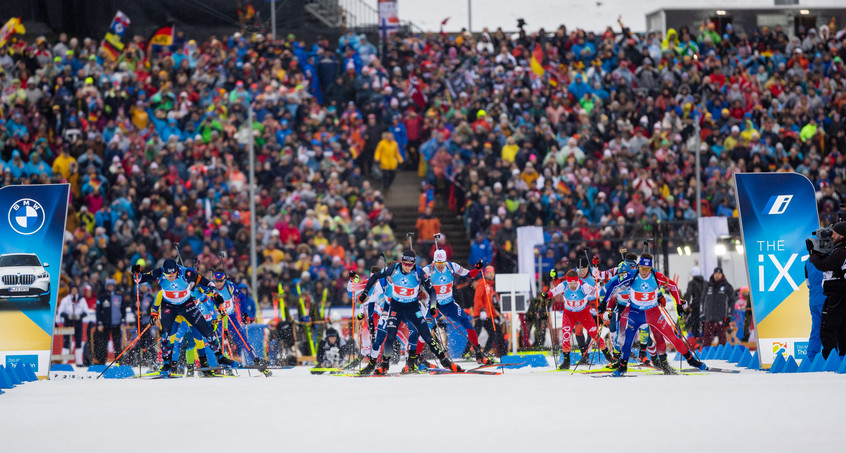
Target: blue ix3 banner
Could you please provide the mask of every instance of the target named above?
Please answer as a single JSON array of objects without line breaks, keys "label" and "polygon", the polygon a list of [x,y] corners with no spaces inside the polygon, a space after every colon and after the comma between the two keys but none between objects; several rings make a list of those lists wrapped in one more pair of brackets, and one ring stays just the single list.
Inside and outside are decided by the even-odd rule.
[{"label": "blue ix3 banner", "polygon": [[34,364],[36,373],[40,377],[46,377],[49,369],[54,321],[61,270],[61,261],[69,193],[69,184],[31,185],[7,186],[0,189],[0,365],[13,366],[20,362]]},{"label": "blue ix3 banner", "polygon": [[752,305],[757,337],[760,363],[763,368],[769,368],[777,354],[792,355],[798,360],[804,357],[795,355],[807,342],[811,324],[807,285],[804,272],[804,262],[809,258],[804,242],[819,225],[814,186],[805,176],[795,173],[739,173],[734,175],[743,242],[745,247]]}]

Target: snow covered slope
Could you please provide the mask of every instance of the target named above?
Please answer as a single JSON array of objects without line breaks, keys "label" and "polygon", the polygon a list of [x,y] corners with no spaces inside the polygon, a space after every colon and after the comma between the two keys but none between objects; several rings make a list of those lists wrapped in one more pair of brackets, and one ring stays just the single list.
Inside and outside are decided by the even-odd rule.
[{"label": "snow covered slope", "polygon": [[[832,373],[775,375],[754,371],[732,374],[669,376],[632,373],[636,378],[598,379],[579,374],[545,373],[540,369],[511,370],[500,376],[460,375],[359,378],[309,374],[303,367],[289,370],[274,370],[274,376],[205,379],[45,381],[25,384],[0,395],[0,448],[5,452],[98,451],[119,452],[193,451],[248,452],[269,447],[282,452],[370,452],[467,451],[557,452],[577,450],[621,452],[783,452],[831,450],[842,444],[841,409],[846,401],[845,376]],[[714,366],[729,366],[721,361],[708,361]]]}]

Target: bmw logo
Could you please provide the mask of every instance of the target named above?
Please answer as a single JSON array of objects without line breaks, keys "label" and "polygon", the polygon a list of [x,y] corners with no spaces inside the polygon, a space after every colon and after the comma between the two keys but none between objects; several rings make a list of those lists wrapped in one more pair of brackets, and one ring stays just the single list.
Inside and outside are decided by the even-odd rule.
[{"label": "bmw logo", "polygon": [[44,211],[39,202],[29,198],[23,198],[14,203],[10,209],[8,216],[9,223],[13,230],[22,235],[30,235],[36,233],[42,228],[45,218]]}]

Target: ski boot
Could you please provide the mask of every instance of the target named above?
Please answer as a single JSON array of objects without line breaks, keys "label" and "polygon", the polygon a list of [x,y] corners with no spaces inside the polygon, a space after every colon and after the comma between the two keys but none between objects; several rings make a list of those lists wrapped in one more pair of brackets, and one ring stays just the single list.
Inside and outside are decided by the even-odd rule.
[{"label": "ski boot", "polygon": [[689,350],[684,356],[688,364],[695,368],[705,371],[709,370],[709,367],[695,357],[693,355]]},{"label": "ski boot", "polygon": [[491,364],[494,362],[484,354],[480,347],[476,347],[478,348],[475,348],[475,358],[476,362],[482,365],[486,365]]},{"label": "ski boot", "polygon": [[660,359],[659,356],[655,355],[651,355],[650,358],[651,366],[656,368],[660,368],[661,367],[660,363]]},{"label": "ski boot", "polygon": [[194,376],[195,366],[194,364],[187,364],[186,367],[186,377],[192,377]]},{"label": "ski boot", "polygon": [[454,372],[459,373],[464,372],[464,370],[456,364],[454,363],[449,359],[445,357],[440,360],[440,362],[443,367]]},{"label": "ski boot", "polygon": [[266,360],[262,358],[256,358],[254,362],[254,364],[257,368],[259,372],[260,372],[267,377],[273,376],[271,371],[267,369],[269,364],[268,364],[267,360]]},{"label": "ski boot", "polygon": [[367,365],[361,370],[360,369],[359,375],[368,375],[372,373],[375,369],[377,365],[377,361],[373,358],[369,358],[369,361]]},{"label": "ski boot", "polygon": [[589,363],[590,359],[590,354],[586,352],[584,354],[583,352],[580,359],[578,362],[579,365],[586,365]]},{"label": "ski boot", "polygon": [[409,355],[407,361],[406,365],[403,367],[402,372],[404,374],[413,373],[417,371],[417,355]]},{"label": "ski boot", "polygon": [[567,370],[570,368],[571,362],[570,354],[568,353],[565,354],[561,364],[559,365],[558,370]]},{"label": "ski boot", "polygon": [[200,368],[204,369],[199,372],[199,377],[213,377],[215,373],[213,370],[209,370],[210,366],[207,357],[200,357]]},{"label": "ski boot", "polygon": [[419,356],[418,359],[417,368],[419,369],[423,369],[438,368],[434,364],[425,359],[424,356]]},{"label": "ski boot", "polygon": [[621,360],[620,358],[616,358],[608,364],[607,367],[608,368],[613,370],[619,368],[621,364]]},{"label": "ski boot", "polygon": [[376,375],[386,375],[388,372],[390,365],[390,358],[385,358],[384,356],[381,362],[376,368],[373,374]]},{"label": "ski boot", "polygon": [[624,375],[627,371],[627,364],[625,363],[620,363],[619,367],[612,372],[612,376],[615,377],[620,377]]},{"label": "ski boot", "polygon": [[617,351],[612,351],[611,354],[612,360],[609,360],[609,364],[606,366],[611,369],[615,369],[619,367],[621,360],[621,353]]},{"label": "ski boot", "polygon": [[606,360],[607,360],[610,365],[611,362],[612,364],[615,359],[609,349],[605,348],[607,349],[602,350],[603,355]]},{"label": "ski boot", "polygon": [[665,375],[675,375],[680,374],[670,366],[667,360],[667,354],[659,354],[658,358],[656,363],[660,369],[664,372]]},{"label": "ski boot", "polygon": [[216,356],[218,363],[221,367],[225,367],[236,368],[239,366],[239,363],[227,357],[222,354],[218,355],[220,356]]},{"label": "ski boot", "polygon": [[173,375],[171,375],[172,368],[170,363],[166,361],[162,366],[159,371],[159,374],[161,378],[169,378]]}]

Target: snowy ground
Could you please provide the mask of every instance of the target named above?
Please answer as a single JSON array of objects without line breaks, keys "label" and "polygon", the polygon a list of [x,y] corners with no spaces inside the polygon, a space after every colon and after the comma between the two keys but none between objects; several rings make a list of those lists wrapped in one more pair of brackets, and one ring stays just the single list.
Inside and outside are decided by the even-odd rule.
[{"label": "snowy ground", "polygon": [[[263,447],[275,447],[276,451],[408,452],[425,451],[564,451],[575,449],[630,452],[689,451],[795,452],[842,446],[841,416],[846,397],[844,376],[831,373],[773,375],[756,371],[688,376],[639,375],[628,379],[598,379],[579,374],[543,373],[541,368],[512,370],[500,376],[461,375],[360,378],[310,375],[306,369],[275,370],[273,378],[249,377],[206,379],[45,381],[25,384],[0,395],[0,443],[4,452],[85,451],[133,452],[166,451],[251,451]],[[724,361],[708,361],[711,365],[729,367]]]}]

